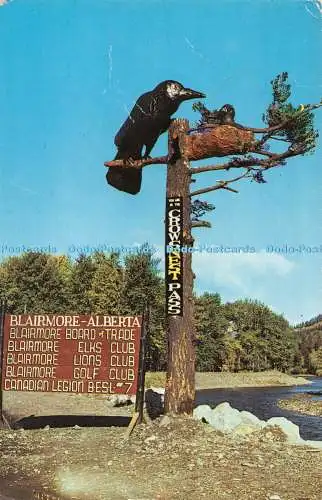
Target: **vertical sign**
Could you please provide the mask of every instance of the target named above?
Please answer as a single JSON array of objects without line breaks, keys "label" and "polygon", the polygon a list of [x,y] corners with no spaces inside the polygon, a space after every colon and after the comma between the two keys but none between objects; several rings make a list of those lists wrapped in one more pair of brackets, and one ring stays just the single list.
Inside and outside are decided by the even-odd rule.
[{"label": "vertical sign", "polygon": [[106,394],[135,394],[137,387],[141,326],[142,318],[138,316],[74,315],[5,315],[2,386],[3,390],[16,391],[63,392]]},{"label": "vertical sign", "polygon": [[168,197],[166,201],[166,259],[165,272],[166,294],[166,312],[167,316],[183,316],[183,256],[182,252],[183,242],[183,206],[182,197]]}]

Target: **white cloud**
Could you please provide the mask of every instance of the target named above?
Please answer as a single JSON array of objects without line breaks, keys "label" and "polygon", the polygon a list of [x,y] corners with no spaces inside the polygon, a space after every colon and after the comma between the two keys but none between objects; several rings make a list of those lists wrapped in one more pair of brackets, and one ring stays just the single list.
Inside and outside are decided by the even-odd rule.
[{"label": "white cloud", "polygon": [[[194,289],[199,295],[205,291],[220,293],[223,302],[232,301],[244,298],[248,298],[260,300],[278,314],[283,314],[290,322],[294,324],[314,316],[321,312],[321,295],[322,291],[318,277],[321,270],[319,262],[304,258],[300,259],[288,258],[281,253],[270,253],[263,249],[255,253],[213,253],[204,251],[193,253],[193,270],[196,276]],[[164,247],[160,245],[154,245],[155,255],[161,259],[160,270],[164,272]]]},{"label": "white cloud", "polygon": [[[269,253],[264,250],[254,253],[246,253],[241,252],[237,253],[215,253],[204,251],[194,252],[192,264],[196,279],[195,285],[198,290],[216,291],[220,288],[224,288],[228,291],[237,296],[244,295],[254,296],[266,284],[272,285],[272,280],[277,286],[279,280],[290,274],[295,266],[294,261],[289,260],[281,254],[273,253]],[[164,248],[159,245],[153,247],[157,250],[155,255],[161,259],[161,268],[164,269]]]},{"label": "white cloud", "polygon": [[208,286],[223,286],[227,288],[233,287],[239,291],[247,294],[253,291],[256,287],[256,282],[268,279],[282,277],[291,272],[295,264],[282,255],[271,253],[261,250],[260,252],[252,253],[217,253],[215,254],[203,252],[193,254],[193,268],[198,280]]}]

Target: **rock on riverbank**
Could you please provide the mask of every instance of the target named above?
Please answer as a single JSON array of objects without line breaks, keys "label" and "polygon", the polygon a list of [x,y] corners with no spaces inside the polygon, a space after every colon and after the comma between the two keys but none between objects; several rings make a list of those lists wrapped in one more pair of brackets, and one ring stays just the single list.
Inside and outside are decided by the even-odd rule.
[{"label": "rock on riverbank", "polygon": [[287,419],[283,417],[272,417],[267,421],[261,420],[251,413],[246,411],[240,411],[234,408],[227,402],[223,402],[213,409],[207,405],[201,405],[196,408],[193,413],[194,418],[205,422],[212,426],[215,430],[228,434],[241,437],[264,431],[264,433],[271,432],[275,427],[284,436],[284,440],[291,444],[300,445],[306,445],[322,449],[322,441],[315,441],[305,440],[301,438],[298,426]]},{"label": "rock on riverbank", "polygon": [[305,414],[309,415],[318,416],[322,416],[322,400],[312,400],[309,394],[300,394],[291,398],[279,401],[278,404],[279,407]]}]

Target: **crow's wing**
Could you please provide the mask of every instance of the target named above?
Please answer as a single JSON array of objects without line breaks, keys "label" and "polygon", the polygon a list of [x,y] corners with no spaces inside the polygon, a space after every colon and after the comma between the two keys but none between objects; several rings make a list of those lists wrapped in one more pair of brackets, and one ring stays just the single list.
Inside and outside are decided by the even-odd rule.
[{"label": "crow's wing", "polygon": [[139,97],[131,111],[128,117],[123,124],[117,133],[114,142],[116,146],[123,149],[126,143],[130,142],[134,134],[136,135],[149,124],[155,113],[155,106],[154,102],[155,100],[151,92],[147,92]]}]

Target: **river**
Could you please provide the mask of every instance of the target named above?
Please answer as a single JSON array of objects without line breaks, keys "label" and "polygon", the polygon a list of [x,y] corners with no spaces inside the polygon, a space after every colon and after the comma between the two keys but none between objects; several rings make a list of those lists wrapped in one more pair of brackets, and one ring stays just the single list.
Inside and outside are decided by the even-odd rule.
[{"label": "river", "polygon": [[266,420],[272,417],[279,416],[285,417],[299,426],[301,438],[308,440],[322,440],[322,417],[306,415],[280,408],[276,405],[279,399],[287,399],[299,393],[314,393],[313,398],[318,399],[322,401],[322,377],[311,377],[312,384],[308,385],[284,387],[286,386],[250,388],[248,387],[240,388],[210,389],[197,391],[196,396],[196,405],[205,404],[214,407],[222,402],[227,401],[235,408],[239,410],[246,410],[251,412],[261,419]]}]

